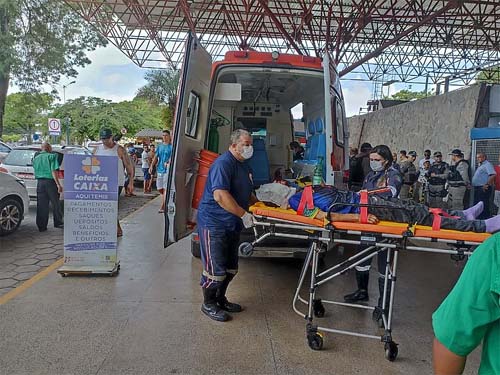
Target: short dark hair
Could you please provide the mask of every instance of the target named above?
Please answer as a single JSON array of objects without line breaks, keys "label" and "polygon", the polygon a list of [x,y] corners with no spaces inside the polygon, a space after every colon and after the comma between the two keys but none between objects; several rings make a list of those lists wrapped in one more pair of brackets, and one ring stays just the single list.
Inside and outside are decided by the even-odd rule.
[{"label": "short dark hair", "polygon": [[372,145],[370,143],[366,142],[364,143],[360,146],[361,153],[362,152],[366,152],[372,149]]},{"label": "short dark hair", "polygon": [[293,141],[291,142],[290,142],[289,146],[292,148],[299,147],[300,145],[297,141]]},{"label": "short dark hair", "polygon": [[399,153],[405,156],[407,155],[407,151],[405,150],[400,150]]},{"label": "short dark hair", "polygon": [[387,167],[391,166],[393,162],[393,160],[392,153],[390,149],[387,145],[377,145],[371,149],[370,153],[376,153],[381,156],[384,160],[388,161]]},{"label": "short dark hair", "polygon": [[161,132],[165,135],[165,134],[170,135],[171,135],[170,131],[167,129],[165,129]]},{"label": "short dark hair", "polygon": [[431,154],[431,150],[429,149],[427,149],[423,152],[426,153]]}]

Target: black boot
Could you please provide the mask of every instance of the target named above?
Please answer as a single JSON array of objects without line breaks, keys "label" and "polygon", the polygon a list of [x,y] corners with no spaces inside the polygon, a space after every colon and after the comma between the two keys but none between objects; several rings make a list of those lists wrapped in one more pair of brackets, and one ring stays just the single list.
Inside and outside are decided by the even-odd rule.
[{"label": "black boot", "polygon": [[242,312],[242,307],[238,304],[229,302],[226,297],[226,294],[229,283],[231,282],[235,275],[233,274],[227,273],[225,278],[221,284],[217,291],[217,303],[220,308],[228,312]]},{"label": "black boot", "polygon": [[344,296],[344,301],[348,303],[354,303],[364,301],[368,301],[369,298],[367,289],[369,281],[369,271],[356,271],[356,277],[358,288],[355,292]]},{"label": "black boot", "polygon": [[228,320],[230,316],[227,312],[221,309],[217,303],[216,295],[217,293],[217,288],[202,288],[204,299],[204,301],[201,307],[201,311],[206,315],[212,319],[217,321],[224,322]]}]

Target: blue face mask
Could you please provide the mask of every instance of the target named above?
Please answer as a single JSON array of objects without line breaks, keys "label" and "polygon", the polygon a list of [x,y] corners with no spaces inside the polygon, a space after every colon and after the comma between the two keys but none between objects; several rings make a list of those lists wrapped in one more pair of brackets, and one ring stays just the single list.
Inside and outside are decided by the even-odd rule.
[{"label": "blue face mask", "polygon": [[384,165],[382,161],[370,160],[370,167],[373,171],[378,172],[383,171],[384,169]]}]

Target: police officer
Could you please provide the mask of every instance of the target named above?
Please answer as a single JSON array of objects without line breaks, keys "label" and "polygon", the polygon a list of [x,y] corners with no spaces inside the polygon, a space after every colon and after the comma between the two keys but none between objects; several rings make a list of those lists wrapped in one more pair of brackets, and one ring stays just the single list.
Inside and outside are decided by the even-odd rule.
[{"label": "police officer", "polygon": [[34,175],[37,181],[37,200],[36,223],[40,232],[46,231],[49,217],[49,201],[52,206],[53,214],[54,227],[59,228],[63,228],[63,217],[62,210],[60,206],[59,194],[63,192],[63,187],[58,178],[57,172],[59,165],[57,155],[52,153],[52,147],[48,142],[44,142],[41,146],[42,151],[35,156],[33,160]]},{"label": "police officer", "polygon": [[433,156],[435,161],[427,172],[428,182],[428,203],[429,207],[440,208],[444,208],[444,203],[443,199],[447,194],[445,186],[449,173],[449,165],[442,160],[442,154],[440,151],[436,151]]},{"label": "police officer", "polygon": [[231,143],[229,150],[215,160],[210,169],[202,198],[198,210],[197,220],[203,268],[201,279],[201,284],[204,300],[200,310],[206,315],[215,321],[227,321],[230,317],[229,312],[240,312],[243,308],[238,304],[229,302],[226,297],[226,292],[229,284],[238,271],[238,248],[240,232],[243,227],[250,228],[253,222],[252,215],[247,212],[249,205],[257,201],[253,193],[253,184],[250,170],[245,161],[253,156],[252,138],[250,133],[242,129],[237,129],[230,135]]},{"label": "police officer", "polygon": [[[384,145],[379,145],[372,149],[370,155],[370,164],[372,171],[367,175],[363,184],[363,189],[372,190],[387,187],[390,191],[380,194],[385,197],[398,197],[402,184],[402,174],[392,166],[393,160],[392,153],[388,146]],[[371,258],[355,267],[356,271],[357,290],[350,294],[344,296],[344,300],[349,303],[354,303],[369,300],[368,292],[369,274],[371,266]],[[378,254],[379,286],[380,295],[378,303],[378,307],[382,308],[382,296],[385,278],[385,272],[387,257],[387,252],[383,251]],[[360,245],[358,251],[365,250]],[[379,317],[374,315],[374,319],[378,320]]]},{"label": "police officer", "polygon": [[400,165],[400,171],[403,176],[403,184],[401,188],[400,195],[400,199],[406,199],[411,198],[409,192],[410,194],[410,189],[417,179],[417,172],[414,163],[416,159],[417,155],[415,151],[410,151],[407,156],[406,160],[402,161]]},{"label": "police officer", "polygon": [[470,185],[469,166],[468,162],[464,159],[464,155],[460,149],[455,149],[450,153],[453,163],[450,167],[450,172],[448,178],[448,208],[451,210],[464,210],[464,199],[467,189]]}]

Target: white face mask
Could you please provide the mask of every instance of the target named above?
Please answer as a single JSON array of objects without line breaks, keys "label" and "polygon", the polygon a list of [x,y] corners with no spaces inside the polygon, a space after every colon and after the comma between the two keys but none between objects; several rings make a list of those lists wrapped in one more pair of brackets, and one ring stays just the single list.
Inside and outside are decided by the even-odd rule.
[{"label": "white face mask", "polygon": [[373,171],[378,172],[384,170],[384,165],[382,161],[372,160],[370,162],[370,167]]},{"label": "white face mask", "polygon": [[243,146],[242,149],[243,149],[241,153],[240,153],[243,158],[247,160],[251,158],[253,155],[253,146],[251,145],[247,146]]}]

